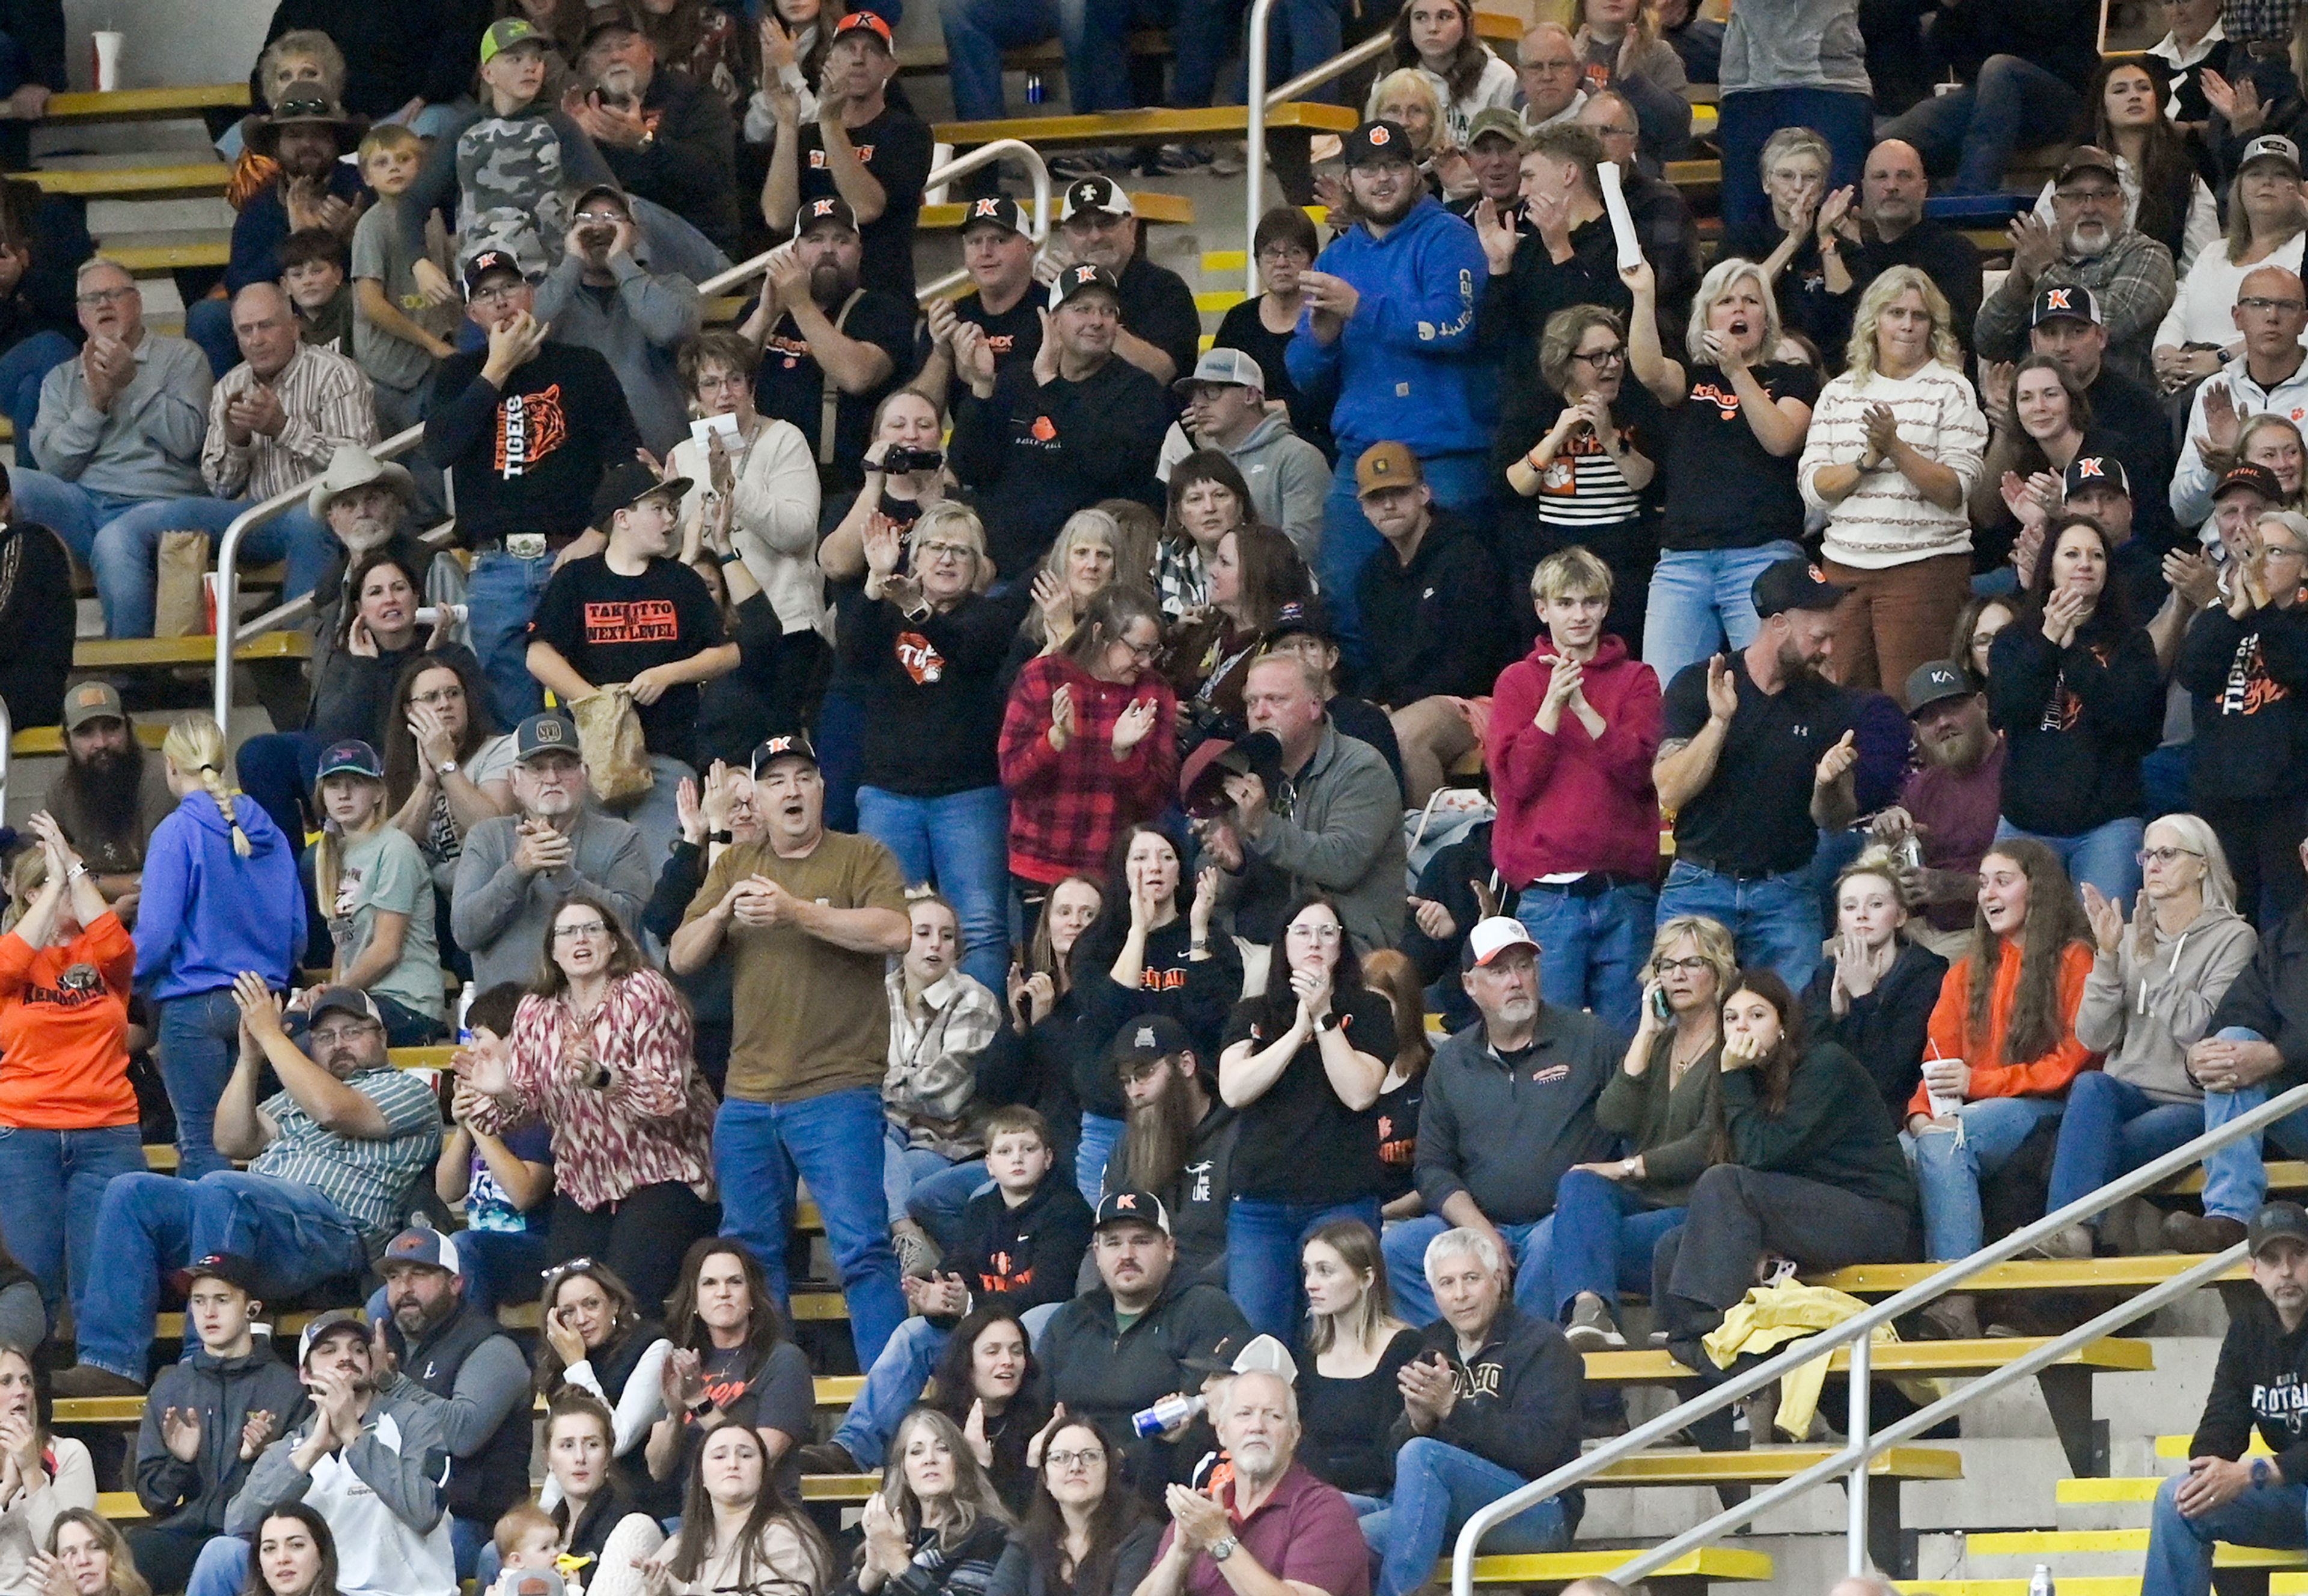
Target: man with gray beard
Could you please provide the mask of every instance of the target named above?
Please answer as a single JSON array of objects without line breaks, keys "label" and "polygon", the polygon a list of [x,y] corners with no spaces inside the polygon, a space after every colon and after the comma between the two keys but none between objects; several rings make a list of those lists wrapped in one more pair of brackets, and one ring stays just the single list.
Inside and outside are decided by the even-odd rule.
[{"label": "man with gray beard", "polygon": [[1177,1250],[1177,1268],[1185,1279],[1225,1287],[1227,1217],[1231,1191],[1230,1169],[1237,1127],[1236,1112],[1211,1094],[1186,1030],[1167,1016],[1148,1016],[1127,1024],[1117,1036],[1111,1056],[1128,1106],[1117,1179],[1109,1169],[1108,1186],[1152,1191],[1167,1206]]}]

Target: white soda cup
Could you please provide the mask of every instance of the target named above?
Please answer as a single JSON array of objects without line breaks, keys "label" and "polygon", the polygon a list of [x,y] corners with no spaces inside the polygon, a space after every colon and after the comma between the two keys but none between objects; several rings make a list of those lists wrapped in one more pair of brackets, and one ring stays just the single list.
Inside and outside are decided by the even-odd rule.
[{"label": "white soda cup", "polygon": [[1964,1100],[1960,1095],[1942,1094],[1932,1088],[1933,1066],[1937,1063],[1954,1062],[1942,1058],[1933,1045],[1928,1051],[1923,1068],[1930,1112],[1935,1120],[1955,1115]]},{"label": "white soda cup", "polygon": [[98,30],[91,33],[94,86],[98,92],[112,92],[119,89],[119,72],[125,35],[117,30]]}]

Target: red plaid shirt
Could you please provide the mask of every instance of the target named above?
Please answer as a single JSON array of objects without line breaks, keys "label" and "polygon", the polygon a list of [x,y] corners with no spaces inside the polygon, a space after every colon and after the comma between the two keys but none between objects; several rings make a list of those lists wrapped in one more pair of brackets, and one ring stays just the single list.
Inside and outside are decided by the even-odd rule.
[{"label": "red plaid shirt", "polygon": [[[1019,674],[1008,701],[998,753],[1002,781],[1011,798],[1009,837],[1010,870],[1029,880],[1051,885],[1077,871],[1102,880],[1114,838],[1128,825],[1159,813],[1173,796],[1178,768],[1175,693],[1160,677],[1148,671],[1132,686],[1101,682],[1062,655],[1036,657]],[[1157,709],[1153,729],[1119,762],[1113,759],[1111,746],[1115,724],[1132,702],[1151,698]],[[1063,753],[1052,748],[1046,734],[1052,724],[1051,701],[1060,685],[1070,687],[1076,730]]]}]

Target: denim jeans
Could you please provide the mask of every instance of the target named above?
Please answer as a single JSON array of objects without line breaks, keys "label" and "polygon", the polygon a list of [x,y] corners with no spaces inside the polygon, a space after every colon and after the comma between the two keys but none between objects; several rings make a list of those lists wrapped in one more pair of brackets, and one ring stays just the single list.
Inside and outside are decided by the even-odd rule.
[{"label": "denim jeans", "polygon": [[1985,59],[1976,82],[1946,94],[1928,96],[1881,128],[1878,138],[1901,140],[1916,147],[1931,172],[1954,171],[1954,176],[1937,187],[1942,195],[1982,194],[1999,192],[2013,150],[2064,137],[2084,107],[2081,98],[2069,82],[2019,56],[2000,53]]},{"label": "denim jeans", "polygon": [[301,730],[254,734],[241,744],[234,759],[241,791],[263,808],[285,837],[301,842],[308,828],[307,802],[315,784],[318,761],[323,748],[319,741]]},{"label": "denim jeans", "polygon": [[[108,638],[148,638],[153,631],[158,580],[157,556],[164,533],[174,531],[205,532],[211,538],[212,562],[227,529],[254,501],[191,497],[146,502],[105,523],[95,536],[91,562],[105,614]],[[288,562],[281,597],[287,601],[311,592],[339,546],[331,533],[298,505],[248,530],[237,551],[241,562]]]},{"label": "denim jeans", "polygon": [[78,349],[66,336],[53,330],[43,330],[22,339],[0,356],[0,406],[13,424],[15,458],[28,468],[36,464],[31,449],[32,430],[38,416],[39,388],[47,373],[58,365],[74,357]]},{"label": "denim jeans", "polygon": [[[908,1201],[917,1182],[946,1172],[957,1166],[933,1149],[909,1147],[905,1133],[885,1120],[884,1133],[883,1178],[885,1202],[892,1221],[907,1211]],[[970,1166],[983,1173],[983,1162],[972,1160]]]},{"label": "denim jeans", "polygon": [[723,1202],[723,1233],[743,1241],[758,1259],[781,1307],[789,1300],[785,1256],[797,1171],[821,1210],[847,1300],[858,1367],[869,1369],[907,1313],[891,1240],[883,1180],[883,1109],[878,1091],[856,1087],[782,1104],[726,1100],[716,1115],[714,1163]]},{"label": "denim jeans", "polygon": [[[1374,1596],[1405,1596],[1428,1583],[1436,1563],[1464,1523],[1477,1510],[1529,1482],[1525,1478],[1465,1450],[1430,1437],[1418,1436],[1407,1442],[1398,1454],[1392,1505],[1360,1520],[1374,1568]],[[1546,1498],[1496,1526],[1482,1541],[1486,1554],[1545,1553],[1562,1550],[1571,1542],[1572,1529],[1559,1497]]]},{"label": "denim jeans", "polygon": [[106,1189],[95,1241],[106,1264],[84,1291],[88,1312],[78,1326],[80,1360],[141,1382],[145,1379],[161,1273],[210,1253],[229,1252],[257,1259],[262,1272],[261,1294],[274,1301],[336,1275],[357,1272],[366,1264],[362,1234],[336,1205],[310,1185],[225,1168],[192,1180],[145,1173],[119,1176]]},{"label": "denim jeans", "polygon": [[1334,1220],[1359,1219],[1376,1232],[1381,1226],[1380,1206],[1375,1196],[1338,1205],[1312,1205],[1255,1199],[1236,1196],[1229,1203],[1227,1231],[1227,1290],[1254,1331],[1271,1334],[1295,1348],[1306,1313],[1301,1284],[1300,1252],[1312,1231]]},{"label": "denim jeans", "polygon": [[1773,563],[1803,553],[1792,541],[1774,541],[1753,548],[1664,551],[1652,572],[1642,647],[1642,659],[1655,670],[1663,690],[1682,669],[1728,648],[1743,649],[1761,628],[1751,594],[1755,577]]},{"label": "denim jeans", "polygon": [[654,779],[650,788],[633,799],[607,811],[635,827],[648,867],[653,874],[661,870],[680,831],[677,795],[681,781],[697,779],[697,772],[684,761],[654,753],[649,756]]},{"label": "denim jeans", "polygon": [[1819,964],[1823,934],[1819,898],[1804,870],[1741,881],[1679,859],[1673,866],[1657,903],[1659,924],[1679,915],[1700,914],[1717,920],[1732,931],[1740,962],[1744,966],[1768,965],[1780,974],[1793,991],[1802,991]]},{"label": "denim jeans", "polygon": [[1615,1307],[1621,1290],[1647,1293],[1652,1285],[1654,1246],[1659,1238],[1684,1222],[1686,1208],[1650,1206],[1637,1189],[1590,1171],[1567,1171],[1558,1184],[1552,1240],[1537,1269],[1546,1276],[1546,1316],[1560,1320],[1572,1300],[1580,1292],[1591,1292]]},{"label": "denim jeans", "polygon": [[993,1188],[983,1160],[974,1159],[953,1164],[915,1181],[903,1204],[904,1212],[932,1236],[943,1250],[951,1250],[959,1243],[961,1214],[969,1200],[980,1191]]},{"label": "denim jeans", "polygon": [[542,692],[526,666],[529,623],[551,573],[551,559],[518,559],[497,549],[478,553],[471,569],[468,590],[469,635],[489,690],[491,709],[498,725],[511,727],[543,708]]},{"label": "denim jeans", "polygon": [[1963,1258],[1984,1245],[1984,1225],[1979,1188],[1981,1180],[1997,1172],[2044,1120],[2059,1117],[2064,1105],[2061,1100],[2043,1097],[2002,1097],[1968,1102],[1958,1108],[1958,1131],[1927,1130],[1920,1135],[1902,1131],[1900,1137],[1916,1173],[1925,1233],[1925,1257],[1933,1262]]},{"label": "denim jeans", "polygon": [[212,381],[220,380],[243,359],[231,324],[229,298],[211,296],[200,299],[185,306],[185,336],[202,348],[211,365]]},{"label": "denim jeans", "polygon": [[821,703],[814,737],[825,791],[823,825],[829,830],[855,832],[860,829],[858,809],[859,781],[862,764],[860,751],[868,711],[863,700],[854,693],[834,687],[828,689]]},{"label": "denim jeans", "polygon": [[2205,1112],[2200,1103],[2169,1103],[2154,1099],[2140,1088],[2096,1068],[2080,1073],[2071,1083],[2059,1131],[2045,1211],[2054,1213],[2120,1176],[2155,1160],[2198,1136],[2204,1128]]},{"label": "denim jeans", "polygon": [[1106,1169],[1124,1133],[1125,1120],[1084,1111],[1081,1116],[1081,1135],[1075,1155],[1075,1172],[1078,1188],[1086,1201],[1094,1210],[1101,1198]]},{"label": "denim jeans", "polygon": [[[1361,665],[1365,655],[1356,599],[1358,573],[1383,541],[1363,512],[1356,488],[1356,463],[1364,447],[1343,442],[1331,488],[1324,506],[1324,527],[1315,572],[1344,652],[1350,660]],[[1491,493],[1486,457],[1479,453],[1451,453],[1421,458],[1420,465],[1435,503],[1461,513],[1479,526],[1486,519]]]},{"label": "denim jeans", "polygon": [[2249,1487],[2233,1501],[2193,1519],[2182,1514],[2176,1504],[2177,1487],[2188,1476],[2184,1472],[2167,1478],[2157,1489],[2152,1514],[2149,1543],[2141,1586],[2141,1596],[2209,1596],[2215,1542],[2272,1549],[2308,1548],[2308,1482]]},{"label": "denim jeans", "polygon": [[2043,843],[2058,855],[2077,890],[2088,882],[2113,901],[2130,902],[2141,887],[2141,874],[2136,857],[2144,836],[2144,820],[2136,817],[2123,817],[2073,837],[2055,837],[2025,830],[1999,817],[1995,840],[2024,837]]},{"label": "denim jeans", "polygon": [[[2247,1223],[2266,1201],[2266,1178],[2262,1152],[2262,1140],[2272,1137],[2282,1149],[2297,1156],[2308,1157],[2308,1110],[2300,1111],[2268,1125],[2258,1137],[2242,1137],[2205,1158],[2206,1182],[2202,1198],[2203,1213]],[[2210,1131],[2266,1103],[2273,1093],[2265,1082],[2227,1093],[2207,1092],[2203,1103],[2203,1131]],[[2261,1042],[2267,1039],[2247,1027],[2226,1027],[2215,1034],[2221,1040]]]},{"label": "denim jeans", "polygon": [[996,995],[1005,991],[1009,960],[1007,841],[1008,805],[1005,793],[998,785],[932,798],[911,797],[862,785],[857,791],[858,830],[880,841],[895,854],[909,883],[931,882],[956,906],[964,949],[960,968]]},{"label": "denim jeans", "polygon": [[[91,490],[44,471],[25,468],[11,468],[10,484],[20,519],[48,527],[62,536],[82,564],[92,566],[94,545],[99,529],[114,519],[150,502]],[[28,440],[30,433],[19,431],[18,439]]]},{"label": "denim jeans", "polygon": [[[1028,47],[1056,36],[1064,40],[1072,109],[1077,114],[1123,108],[1127,103],[1126,31],[1129,6],[1091,5],[1089,0],[949,0],[941,12],[956,116],[961,121],[992,120],[1004,116],[1001,56],[1005,49]],[[1092,49],[1092,30],[1101,13],[1119,11],[1122,25],[1097,27],[1101,49]]]},{"label": "denim jeans", "polygon": [[1875,138],[1873,104],[1869,92],[1819,88],[1742,90],[1720,96],[1718,143],[1722,155],[1721,212],[1726,230],[1735,230],[1769,218],[1770,210],[1761,186],[1761,152],[1771,134],[1782,127],[1804,126],[1821,133],[1830,147],[1833,167],[1826,181],[1826,191],[1858,183],[1864,159]]},{"label": "denim jeans", "polygon": [[[1269,89],[1339,54],[1342,50],[1344,6],[1340,0],[1279,0],[1269,21]],[[1337,103],[1339,92],[1336,81],[1311,90],[1303,97],[1307,100]]]},{"label": "denim jeans", "polygon": [[188,1180],[229,1167],[229,1163],[213,1146],[215,1110],[237,1054],[239,1014],[229,989],[219,990],[161,1000],[157,1044],[159,1068],[177,1120],[180,1177]]},{"label": "denim jeans", "polygon": [[1546,1002],[1569,1009],[1589,1008],[1623,1035],[1636,1028],[1641,986],[1641,969],[1649,954],[1657,914],[1657,892],[1648,886],[1616,887],[1588,897],[1535,883],[1520,892],[1515,914],[1539,943],[1542,988]]},{"label": "denim jeans", "polygon": [[[1431,1325],[1441,1317],[1424,1273],[1424,1258],[1429,1243],[1451,1226],[1442,1216],[1431,1214],[1386,1224],[1381,1243],[1397,1315],[1417,1328]],[[1533,1317],[1549,1317],[1546,1259],[1550,1248],[1554,1215],[1522,1224],[1494,1224],[1513,1254],[1514,1299],[1519,1308]]]},{"label": "denim jeans", "polygon": [[65,1131],[0,1127],[0,1235],[15,1258],[37,1278],[52,1326],[69,1282],[76,1322],[86,1317],[85,1295],[98,1259],[94,1248],[103,1194],[114,1176],[147,1171],[137,1124]]},{"label": "denim jeans", "polygon": [[[914,1316],[899,1326],[868,1369],[863,1385],[831,1437],[846,1449],[862,1470],[878,1471],[900,1420],[920,1398],[951,1336],[952,1327]],[[1038,1343],[1046,1327],[1063,1303],[1045,1303],[1026,1310],[1020,1317],[1030,1342]]]}]

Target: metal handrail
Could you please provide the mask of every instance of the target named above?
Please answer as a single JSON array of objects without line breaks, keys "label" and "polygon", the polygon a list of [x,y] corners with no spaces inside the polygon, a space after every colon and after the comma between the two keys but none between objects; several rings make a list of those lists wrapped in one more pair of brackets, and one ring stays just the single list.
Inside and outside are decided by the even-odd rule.
[{"label": "metal handrail", "polygon": [[[310,598],[292,600],[243,624],[237,621],[238,577],[237,564],[239,548],[248,532],[306,499],[323,478],[317,476],[245,510],[227,527],[217,549],[217,617],[212,708],[220,727],[228,725],[231,703],[232,656],[237,643],[301,619],[311,611]],[[1051,205],[1049,172],[1042,155],[1024,142],[1012,139],[990,142],[934,169],[925,185],[931,188],[1007,156],[1023,159],[1029,167],[1034,198],[1030,235],[1038,245],[1046,236]],[[778,250],[773,247],[698,283],[700,297],[715,296],[762,273]],[[372,447],[371,454],[380,460],[396,458],[422,442],[422,425],[408,429]],[[965,275],[956,272],[923,289],[918,297],[926,302]],[[0,763],[0,800],[4,800],[4,765]]]},{"label": "metal handrail", "polygon": [[[1851,1381],[1864,1388],[1869,1375],[1872,1333],[2064,1228],[2185,1171],[2207,1154],[2308,1105],[2308,1085],[2299,1085],[1996,1241],[1815,1336],[1806,1337],[1764,1361],[1477,1510],[1461,1528],[1452,1551],[1452,1596],[1472,1596],[1473,1567],[1480,1540],[1493,1528],[1523,1510],[1584,1480],[1617,1461],[1729,1405],[1795,1369],[1844,1345],[1851,1346]],[[1909,1419],[1886,1429],[1872,1443],[1864,1434],[1854,1436],[1845,1451],[1626,1565],[1645,1573],[1705,1538],[1834,1473],[1850,1470],[1858,1509],[1851,1522],[1864,1540],[1866,1464],[1877,1448],[1918,1432]],[[2241,1250],[2234,1248],[2147,1293],[2158,1304],[2220,1274]],[[2020,1374],[1999,1380],[2002,1369],[1933,1407],[1935,1422],[1982,1390],[1995,1391]],[[2029,1374],[2046,1361],[2053,1347],[2069,1350],[2080,1331],[2014,1362]],[[1864,1429],[1867,1415],[1862,1400],[1854,1399],[1854,1422]]]},{"label": "metal handrail", "polygon": [[1347,49],[1273,89],[1265,87],[1268,70],[1268,23],[1274,0],[1253,0],[1249,22],[1250,31],[1246,55],[1245,222],[1245,294],[1253,297],[1261,291],[1255,252],[1252,247],[1262,213],[1268,112],[1386,52],[1392,43],[1391,35],[1383,31]]}]

